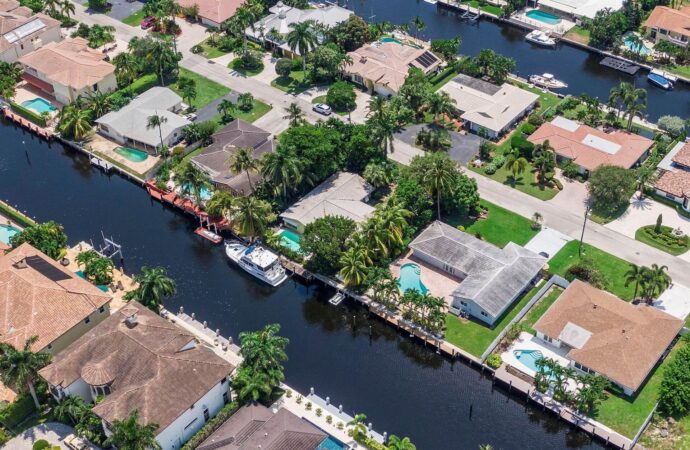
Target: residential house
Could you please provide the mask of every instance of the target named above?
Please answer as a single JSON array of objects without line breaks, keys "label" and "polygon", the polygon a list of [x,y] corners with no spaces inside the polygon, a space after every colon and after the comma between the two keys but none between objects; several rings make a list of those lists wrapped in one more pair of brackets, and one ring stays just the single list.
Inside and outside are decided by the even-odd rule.
[{"label": "residential house", "polygon": [[[182,111],[182,98],[167,87],[153,87],[135,98],[130,103],[118,110],[110,112],[96,120],[99,132],[121,144],[145,150],[159,152],[161,143],[167,147],[172,147],[183,139],[183,128],[192,123],[177,112]],[[164,119],[160,126],[148,127],[148,118],[157,115]]]},{"label": "residential house", "polygon": [[299,200],[280,215],[286,227],[301,234],[306,226],[318,219],[327,216],[339,216],[349,218],[356,222],[363,222],[373,213],[374,208],[366,203],[373,189],[362,177],[356,174],[347,172],[338,172],[330,177]]},{"label": "residential house", "polygon": [[428,74],[438,69],[441,62],[434,54],[424,48],[418,48],[392,41],[384,42],[377,41],[363,46],[347,54],[353,62],[344,69],[344,76],[354,82],[365,87],[373,93],[388,97],[395,95],[403,85],[410,68],[415,67]]},{"label": "residential house", "polygon": [[527,139],[534,144],[541,144],[547,140],[555,152],[559,161],[569,160],[576,164],[580,173],[592,171],[601,165],[610,165],[619,166],[627,169],[637,166],[647,158],[654,142],[648,138],[622,130],[602,131],[563,117],[558,116],[549,122],[543,124]]},{"label": "residential house", "polygon": [[24,69],[23,78],[26,82],[53,97],[60,103],[69,104],[80,96],[84,97],[93,92],[111,92],[117,88],[117,84],[114,66],[104,60],[107,55],[97,50],[89,48],[87,40],[80,38],[69,38],[59,42],[51,42],[17,59]]},{"label": "residential house", "polygon": [[57,355],[51,364],[39,371],[40,375],[47,381],[51,393],[58,402],[75,394],[91,404],[100,398],[91,410],[102,420],[106,435],[110,435],[113,421],[126,419],[134,410],[138,410],[141,424],[158,424],[156,439],[163,450],[178,449],[230,400],[230,375],[234,368],[230,363],[216,354],[213,349],[198,341],[192,334],[161,317],[134,300],[123,307]]},{"label": "residential house", "polygon": [[690,38],[690,6],[685,6],[679,9],[675,9],[667,6],[656,6],[643,25],[645,29],[647,38],[655,43],[665,40],[682,47],[686,47]]},{"label": "residential house", "polygon": [[686,211],[690,211],[690,142],[686,141],[681,141],[674,146],[659,164],[660,174],[654,185],[657,194],[661,195],[681,205]]},{"label": "residential house", "polygon": [[452,307],[492,326],[519,297],[533,286],[546,262],[546,258],[511,242],[502,249],[439,221],[434,221],[411,242],[412,256],[460,280],[458,287],[452,293]]},{"label": "residential house", "polygon": [[252,193],[256,185],[260,180],[260,174],[252,172],[248,175],[244,173],[233,173],[229,168],[229,162],[236,151],[240,148],[251,148],[253,157],[257,159],[266,153],[274,151],[274,143],[270,133],[240,119],[236,119],[212,135],[213,143],[205,148],[197,155],[192,158],[191,163],[207,174],[217,189],[227,190],[238,196],[248,195]]},{"label": "residential house", "polygon": [[18,2],[12,1],[5,1],[0,4],[0,61],[11,63],[16,61],[21,57],[33,51],[50,42],[57,42],[61,40],[60,21],[41,13],[35,14],[28,8],[20,6]]},{"label": "residential house", "polygon": [[329,436],[306,420],[301,418],[284,408],[280,408],[276,412],[258,403],[252,403],[244,406],[235,413],[196,448],[200,450],[248,450],[252,449],[299,450],[315,450],[325,448],[320,446]]},{"label": "residential house", "polygon": [[183,8],[190,8],[196,6],[198,9],[198,16],[201,20],[201,23],[206,26],[219,28],[221,24],[232,17],[236,11],[244,2],[244,0],[177,0],[177,4]]},{"label": "residential house", "polygon": [[575,23],[580,23],[582,19],[594,19],[597,13],[604,10],[619,11],[623,6],[624,0],[539,0],[538,5],[538,9],[551,13]]},{"label": "residential house", "polygon": [[[286,35],[291,31],[294,24],[310,21],[324,28],[330,28],[348,19],[354,12],[336,5],[331,5],[304,10],[286,5],[281,0],[269,9],[270,14],[258,21],[252,26],[246,29],[245,33],[250,39],[263,44],[267,43],[282,50],[283,54],[289,56],[300,56],[296,48],[294,53],[286,41]],[[320,34],[316,36],[319,43],[323,43],[325,38]]]},{"label": "residential house", "polygon": [[68,346],[108,317],[110,313],[110,296],[27,243],[25,243],[8,253],[0,255],[0,342],[8,343],[16,348],[22,348],[30,337],[39,336],[32,347],[32,351],[43,351],[55,354]]},{"label": "residential house", "polygon": [[582,373],[598,374],[607,378],[629,396],[633,395],[643,384],[657,363],[665,354],[667,350],[683,327],[683,321],[651,306],[644,304],[634,305],[579,280],[574,280],[537,322],[534,326],[538,338],[548,344],[565,350],[571,366]]},{"label": "residential house", "polygon": [[498,138],[506,133],[535,107],[539,98],[538,95],[507,83],[500,85],[494,84],[462,74],[459,74],[439,90],[446,93],[456,102],[455,107],[460,111],[462,119],[466,122],[469,129],[474,132],[492,139]]}]

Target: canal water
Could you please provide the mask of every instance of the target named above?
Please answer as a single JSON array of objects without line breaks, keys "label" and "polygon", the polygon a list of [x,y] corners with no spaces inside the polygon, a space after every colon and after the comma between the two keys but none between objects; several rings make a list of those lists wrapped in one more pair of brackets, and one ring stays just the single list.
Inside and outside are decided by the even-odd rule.
[{"label": "canal water", "polygon": [[122,245],[126,272],[136,272],[142,265],[167,267],[178,285],[178,295],[165,304],[170,310],[177,310],[181,306],[225,335],[236,339],[240,331],[257,329],[268,323],[281,323],[283,334],[290,339],[286,369],[287,383],[304,392],[313,386],[322,397],[329,396],[334,404],[342,404],[348,413],[365,413],[378,431],[409,435],[420,449],[476,449],[479,444],[490,443],[497,449],[601,448],[584,434],[496,388],[476,370],[459,361],[453,363],[377,320],[368,318],[363,309],[355,305],[331,306],[326,301],[332,293],[317,285],[308,286],[291,279],[277,289],[270,288],[229,264],[221,249],[194,235],[195,221],[152,200],[142,188],[115,175],[107,176],[91,167],[86,157],[58,144],[49,145],[3,121],[0,125],[0,197],[42,221],[55,220],[65,225],[71,245],[83,240],[99,243],[102,232]]},{"label": "canal water", "polygon": [[[462,41],[460,52],[466,55],[476,55],[482,49],[488,48],[515,59],[517,63],[516,70],[519,76],[527,77],[532,74],[551,73],[568,84],[568,88],[557,91],[566,94],[579,95],[583,93],[598,97],[605,103],[611,89],[621,81],[628,81],[646,89],[648,93],[647,119],[654,122],[662,115],[670,114],[686,118],[690,117],[690,85],[678,81],[673,91],[666,91],[649,85],[646,79],[647,72],[641,69],[635,77],[598,65],[603,56],[561,42],[556,49],[547,49],[530,44],[523,39],[527,32],[515,27],[488,20],[481,20],[474,24],[459,20],[452,11],[418,0],[347,0],[346,6],[368,21],[386,21],[396,24],[408,22],[418,14],[428,26],[419,36],[428,39],[451,38],[461,35]],[[410,31],[414,36],[414,27]]]}]

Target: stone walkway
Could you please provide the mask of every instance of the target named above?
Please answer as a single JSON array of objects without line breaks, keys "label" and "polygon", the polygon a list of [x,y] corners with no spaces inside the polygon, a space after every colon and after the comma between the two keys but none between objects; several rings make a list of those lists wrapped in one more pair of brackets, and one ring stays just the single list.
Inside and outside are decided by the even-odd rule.
[{"label": "stone walkway", "polygon": [[[64,424],[53,422],[48,422],[30,428],[14,438],[7,442],[3,448],[5,450],[30,450],[35,442],[42,439],[47,441],[52,445],[65,450],[73,450],[63,443],[63,439],[70,434],[75,433],[74,429]],[[93,450],[100,450],[98,446],[88,445],[86,449]]]}]

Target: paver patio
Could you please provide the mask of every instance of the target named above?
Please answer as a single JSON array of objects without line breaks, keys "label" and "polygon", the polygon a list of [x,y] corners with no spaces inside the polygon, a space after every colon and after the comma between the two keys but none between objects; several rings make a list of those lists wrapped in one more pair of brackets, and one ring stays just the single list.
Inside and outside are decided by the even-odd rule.
[{"label": "paver patio", "polygon": [[421,268],[420,279],[422,283],[426,286],[431,295],[444,298],[447,305],[451,305],[453,299],[452,292],[460,285],[461,280],[446,273],[412,256],[412,251],[408,251],[389,266],[390,271],[395,279],[400,278],[400,267],[407,263],[412,263],[417,265]]},{"label": "paver patio", "polygon": [[[66,436],[75,432],[73,428],[61,423],[53,422],[48,422],[28,429],[5,444],[4,450],[24,450],[31,449],[35,442],[42,439],[47,441],[52,445],[65,450],[72,450],[63,441]],[[97,446],[87,445],[86,449],[93,450],[100,450]]]}]

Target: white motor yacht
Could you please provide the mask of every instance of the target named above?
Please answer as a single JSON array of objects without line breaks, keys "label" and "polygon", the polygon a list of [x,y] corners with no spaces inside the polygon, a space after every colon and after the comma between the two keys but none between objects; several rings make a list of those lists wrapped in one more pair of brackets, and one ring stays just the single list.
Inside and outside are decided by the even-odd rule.
[{"label": "white motor yacht", "polygon": [[551,89],[555,89],[564,88],[568,85],[564,82],[555,78],[553,74],[545,73],[541,75],[531,75],[529,78],[530,83],[543,88]]},{"label": "white motor yacht", "polygon": [[529,42],[542,46],[547,47],[555,47],[556,43],[556,40],[548,35],[548,34],[539,30],[534,30],[526,35],[525,39]]},{"label": "white motor yacht", "polygon": [[236,263],[247,272],[274,287],[278,286],[288,278],[285,270],[281,265],[277,255],[260,245],[254,244],[248,246],[237,240],[233,240],[225,242],[225,251],[230,260]]}]

